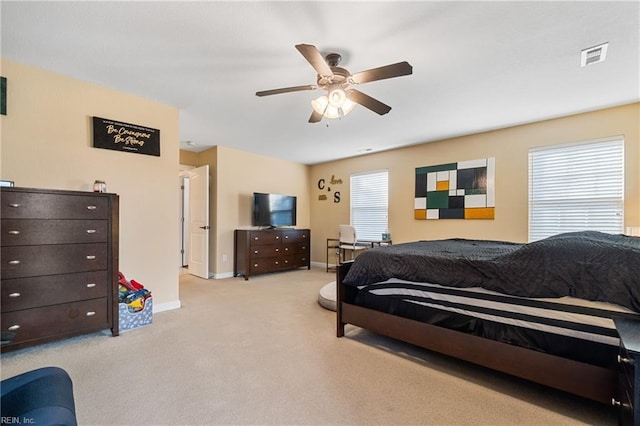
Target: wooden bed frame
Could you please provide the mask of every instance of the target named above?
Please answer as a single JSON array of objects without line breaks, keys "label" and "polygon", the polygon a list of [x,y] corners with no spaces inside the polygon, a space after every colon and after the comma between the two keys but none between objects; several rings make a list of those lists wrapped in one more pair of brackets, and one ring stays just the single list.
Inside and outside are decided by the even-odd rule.
[{"label": "wooden bed frame", "polygon": [[617,370],[592,365],[484,338],[357,306],[353,303],[355,292],[353,288],[342,284],[342,282],[353,262],[348,262],[338,266],[336,283],[337,287],[337,337],[344,337],[345,325],[350,324],[427,349],[522,378],[583,397],[610,405],[617,394],[618,381]]}]

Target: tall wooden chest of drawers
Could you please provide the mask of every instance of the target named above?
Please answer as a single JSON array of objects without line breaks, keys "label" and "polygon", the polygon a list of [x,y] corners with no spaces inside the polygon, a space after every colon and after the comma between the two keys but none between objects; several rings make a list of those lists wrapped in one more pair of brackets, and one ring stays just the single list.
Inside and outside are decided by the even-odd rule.
[{"label": "tall wooden chest of drawers", "polygon": [[251,275],[288,270],[303,267],[310,269],[310,229],[275,229],[273,230],[235,230],[235,241],[234,276],[243,275],[246,281]]},{"label": "tall wooden chest of drawers", "polygon": [[119,197],[115,194],[24,188],[3,188],[0,195],[1,211],[1,267],[0,276],[1,304],[2,351],[15,349],[109,328],[113,336],[119,335],[118,302],[118,283]]}]

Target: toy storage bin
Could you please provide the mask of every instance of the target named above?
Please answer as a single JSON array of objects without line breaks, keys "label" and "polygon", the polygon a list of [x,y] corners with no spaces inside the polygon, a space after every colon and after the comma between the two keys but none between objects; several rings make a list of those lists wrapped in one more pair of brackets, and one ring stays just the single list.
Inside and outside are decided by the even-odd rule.
[{"label": "toy storage bin", "polygon": [[153,303],[152,301],[153,297],[150,297],[145,300],[144,308],[140,311],[136,312],[130,312],[126,303],[119,303],[119,328],[120,332],[126,331],[140,327],[152,324],[153,310]]}]

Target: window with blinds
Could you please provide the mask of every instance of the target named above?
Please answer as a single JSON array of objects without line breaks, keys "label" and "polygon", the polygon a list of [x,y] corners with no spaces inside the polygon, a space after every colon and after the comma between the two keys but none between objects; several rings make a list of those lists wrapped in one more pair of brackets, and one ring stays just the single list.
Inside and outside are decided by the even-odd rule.
[{"label": "window with blinds", "polygon": [[624,138],[620,137],[569,145],[563,145],[532,149],[529,152],[529,241],[536,241],[560,233],[587,230],[592,230],[615,234],[623,232],[624,193]]},{"label": "window with blinds", "polygon": [[351,175],[350,181],[351,217],[351,224],[355,227],[357,238],[367,240],[377,240],[381,239],[383,233],[388,232],[388,171],[385,170],[370,172]]}]

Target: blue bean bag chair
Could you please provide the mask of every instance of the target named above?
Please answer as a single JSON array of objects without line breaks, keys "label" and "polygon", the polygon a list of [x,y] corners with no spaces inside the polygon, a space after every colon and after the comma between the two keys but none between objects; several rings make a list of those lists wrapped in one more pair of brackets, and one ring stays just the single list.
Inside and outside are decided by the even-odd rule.
[{"label": "blue bean bag chair", "polygon": [[0,385],[1,399],[1,415],[3,423],[44,425],[77,426],[72,381],[66,371],[57,367],[46,367],[31,371],[3,380]]}]

